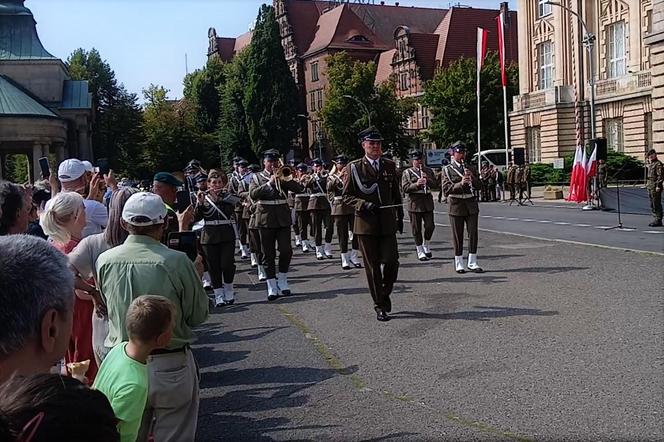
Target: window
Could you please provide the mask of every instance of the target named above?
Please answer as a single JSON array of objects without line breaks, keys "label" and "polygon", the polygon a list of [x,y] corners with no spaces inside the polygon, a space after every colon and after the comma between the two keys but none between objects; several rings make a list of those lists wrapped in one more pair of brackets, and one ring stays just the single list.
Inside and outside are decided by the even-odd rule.
[{"label": "window", "polygon": [[315,91],[311,91],[309,95],[310,95],[310,111],[315,112],[316,110],[316,98]]},{"label": "window", "polygon": [[624,152],[624,143],[623,122],[621,118],[616,118],[614,119],[606,119],[604,123],[604,127],[605,135],[607,139],[607,145],[608,149],[618,152]]},{"label": "window", "polygon": [[613,78],[622,76],[626,74],[626,42],[625,21],[620,21],[607,26],[607,70],[608,78]]},{"label": "window", "polygon": [[537,45],[539,76],[539,89],[548,89],[553,87],[554,67],[554,60],[553,45],[551,41],[547,41]]},{"label": "window", "polygon": [[323,106],[323,89],[321,89],[317,91],[317,106],[319,110],[322,110]]},{"label": "window", "polygon": [[[541,162],[541,130],[540,126],[536,126],[527,128],[527,137],[528,159],[530,163],[537,163]],[[502,155],[502,161],[504,164],[504,155]]]},{"label": "window", "polygon": [[407,72],[404,72],[400,73],[400,88],[403,92],[404,91],[408,89],[408,74]]},{"label": "window", "polygon": [[541,18],[550,15],[552,12],[552,5],[545,3],[549,0],[538,0],[538,17]]},{"label": "window", "polygon": [[428,108],[424,106],[421,109],[421,118],[422,122],[421,127],[426,130],[429,126],[429,115]]},{"label": "window", "polygon": [[362,35],[355,35],[348,39],[349,42],[358,43],[365,43],[369,42],[369,39],[366,37]]},{"label": "window", "polygon": [[311,80],[314,81],[318,81],[319,79],[319,72],[318,68],[319,66],[317,60],[316,62],[312,62],[310,66],[311,66]]}]

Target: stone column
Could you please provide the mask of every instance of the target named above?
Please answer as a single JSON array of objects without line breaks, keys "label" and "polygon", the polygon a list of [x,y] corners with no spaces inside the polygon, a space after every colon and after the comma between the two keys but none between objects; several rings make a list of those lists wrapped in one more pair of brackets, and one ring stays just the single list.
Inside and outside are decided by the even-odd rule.
[{"label": "stone column", "polygon": [[59,143],[55,145],[56,153],[56,159],[58,164],[65,160],[65,147],[63,143]]},{"label": "stone column", "polygon": [[645,43],[650,46],[651,56],[652,94],[653,141],[653,147],[662,154],[664,143],[664,0],[653,0],[653,22],[652,31],[649,36],[645,39]]}]

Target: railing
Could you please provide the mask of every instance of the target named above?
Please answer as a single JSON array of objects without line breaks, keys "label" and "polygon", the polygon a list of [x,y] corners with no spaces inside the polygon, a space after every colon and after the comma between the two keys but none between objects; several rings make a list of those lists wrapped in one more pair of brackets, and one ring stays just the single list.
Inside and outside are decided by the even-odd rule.
[{"label": "railing", "polygon": [[556,86],[553,88],[534,92],[513,97],[513,107],[515,111],[537,108],[562,103],[570,103],[574,101],[574,90],[572,86]]},{"label": "railing", "polygon": [[634,73],[630,73],[624,76],[598,81],[596,84],[596,98],[604,98],[619,95],[624,95],[641,92],[650,89],[652,86],[652,77],[650,71],[643,71],[645,72]]}]

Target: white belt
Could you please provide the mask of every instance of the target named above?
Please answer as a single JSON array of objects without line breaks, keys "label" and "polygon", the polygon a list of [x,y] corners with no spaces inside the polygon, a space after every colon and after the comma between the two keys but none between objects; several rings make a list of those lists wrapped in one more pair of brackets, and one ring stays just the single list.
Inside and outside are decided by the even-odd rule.
[{"label": "white belt", "polygon": [[449,194],[448,197],[460,199],[468,199],[475,198],[475,196],[473,195],[465,194],[461,195]]},{"label": "white belt", "polygon": [[295,197],[298,198],[303,198],[308,197],[311,195],[307,194],[296,194]]},{"label": "white belt", "polygon": [[310,195],[312,197],[324,197],[328,196],[324,193],[320,192],[319,193],[315,193]]},{"label": "white belt", "polygon": [[232,220],[205,220],[204,223],[206,225],[211,225],[215,226],[220,225],[228,225],[232,224]]},{"label": "white belt", "polygon": [[430,192],[429,191],[419,190],[418,191],[410,192],[412,194],[430,194]]},{"label": "white belt", "polygon": [[342,201],[343,199],[343,197],[341,196],[335,196],[334,199],[334,201]]},{"label": "white belt", "polygon": [[258,203],[262,205],[280,205],[289,203],[286,201],[288,200],[281,199],[277,199],[279,200],[259,200]]}]

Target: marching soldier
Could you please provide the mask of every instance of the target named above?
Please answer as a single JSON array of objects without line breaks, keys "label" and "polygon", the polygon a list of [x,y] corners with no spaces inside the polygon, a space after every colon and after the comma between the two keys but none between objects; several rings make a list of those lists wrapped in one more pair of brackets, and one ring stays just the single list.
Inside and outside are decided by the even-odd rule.
[{"label": "marching soldier", "polygon": [[528,161],[525,161],[525,164],[523,165],[522,180],[522,191],[526,191],[527,199],[530,200],[531,198],[531,169]]},{"label": "marching soldier", "polygon": [[313,247],[308,239],[308,235],[311,222],[309,211],[308,211],[310,195],[306,187],[310,177],[308,173],[308,166],[303,163],[297,164],[297,182],[306,188],[301,192],[297,193],[293,193],[296,222],[298,226],[299,235],[296,235],[296,244],[299,242],[302,248],[302,251],[306,253],[312,251]]},{"label": "marching soldier", "polygon": [[204,225],[201,231],[200,244],[204,251],[213,287],[216,307],[235,303],[235,294],[233,284],[236,268],[234,259],[235,247],[235,232],[233,224],[234,205],[224,200],[227,194],[223,189],[222,177],[211,171],[208,180],[209,191],[198,191],[194,216],[196,221],[203,220]]},{"label": "marching soldier", "polygon": [[[262,264],[263,258],[261,247],[259,230],[256,224],[256,203],[251,198],[248,190],[240,195],[244,198],[244,203],[243,218],[247,221],[248,233],[248,240],[250,249],[251,267],[257,268],[258,276],[258,280],[262,282],[267,280],[265,268]],[[250,184],[255,174],[260,173],[261,169],[259,165],[254,164],[248,167],[251,173]]]},{"label": "marching soldier", "polygon": [[[409,197],[408,209],[413,236],[415,240],[417,256],[420,261],[426,261],[433,257],[429,246],[435,228],[434,223],[434,204],[432,190],[436,185],[435,175],[432,169],[423,166],[423,155],[421,151],[417,150],[409,152],[412,163],[412,167],[405,169],[402,176],[402,192]],[[422,225],[424,225],[424,233],[422,230]]]},{"label": "marching soldier", "polygon": [[507,173],[506,183],[510,193],[510,199],[511,201],[515,200],[516,194],[515,196],[516,190],[516,182],[517,166],[515,166],[513,162],[509,162],[509,167]]},{"label": "marching soldier", "polygon": [[[268,290],[268,301],[273,301],[280,295],[287,296],[291,294],[287,279],[288,271],[292,257],[291,236],[291,217],[287,202],[287,191],[301,193],[305,188],[294,180],[290,168],[287,174],[280,165],[280,154],[275,148],[264,152],[264,171],[254,175],[250,185],[249,192],[251,199],[256,202],[256,225],[259,230],[261,248],[263,255],[262,263],[265,267]],[[277,275],[276,260],[276,254],[277,246],[279,251],[279,271]]]},{"label": "marching soldier", "polygon": [[647,173],[648,176],[647,187],[649,194],[651,206],[651,210],[654,218],[654,221],[649,224],[650,227],[661,227],[663,214],[662,209],[662,192],[664,184],[664,164],[658,159],[656,151],[654,149],[650,149],[647,154],[649,161]]},{"label": "marching soldier", "polygon": [[[311,193],[309,200],[308,209],[313,224],[316,253],[316,259],[321,260],[328,258],[333,258],[331,247],[333,232],[330,220],[330,202],[327,197],[327,184],[328,174],[323,167],[323,162],[319,159],[314,159],[312,163],[313,167],[313,174],[305,186]],[[323,230],[325,228],[325,242],[323,246]]]},{"label": "marching soldier", "polygon": [[349,232],[353,227],[355,209],[343,202],[342,193],[345,181],[348,179],[348,157],[344,155],[340,155],[335,158],[335,172],[330,174],[328,178],[327,187],[328,197],[331,202],[331,214],[335,225],[336,225],[341,254],[342,269],[349,270],[353,267],[360,268],[361,264],[358,260],[358,240],[356,235],[353,235],[351,242],[352,247],[350,253],[348,249]]},{"label": "marching soldier", "polygon": [[477,260],[479,206],[474,192],[475,188],[481,184],[476,172],[464,163],[466,148],[462,142],[456,142],[453,146],[453,159],[450,164],[444,168],[443,187],[445,194],[448,198],[450,224],[451,224],[455,256],[455,269],[457,273],[465,273],[463,253],[464,223],[467,227],[469,239],[468,270],[479,273],[483,271],[479,266]]},{"label": "marching soldier", "polygon": [[480,201],[485,202],[489,201],[489,185],[488,181],[489,169],[488,163],[483,162],[481,166],[480,172],[481,190],[480,197]]},{"label": "marching soldier", "polygon": [[[248,168],[248,162],[244,159],[239,159],[236,164],[236,169],[231,176],[229,182],[229,189],[230,193],[239,197],[241,193],[248,191],[248,185],[247,177],[249,173]],[[237,222],[240,245],[241,259],[245,260],[250,258],[250,252],[247,239],[248,231],[248,226],[243,217],[244,205],[240,201],[236,206],[234,216]]]},{"label": "marching soldier", "polygon": [[382,138],[376,127],[371,127],[358,134],[366,156],[349,164],[348,178],[345,183],[343,191],[343,202],[355,208],[354,235],[358,237],[359,248],[362,254],[369,287],[374,303],[378,321],[389,321],[391,308],[390,295],[398,275],[399,259],[396,232],[403,233],[403,213],[400,183],[395,162],[382,157]]},{"label": "marching soldier", "polygon": [[494,202],[497,201],[496,188],[497,175],[497,171],[493,164],[488,167],[487,174],[488,201]]}]

